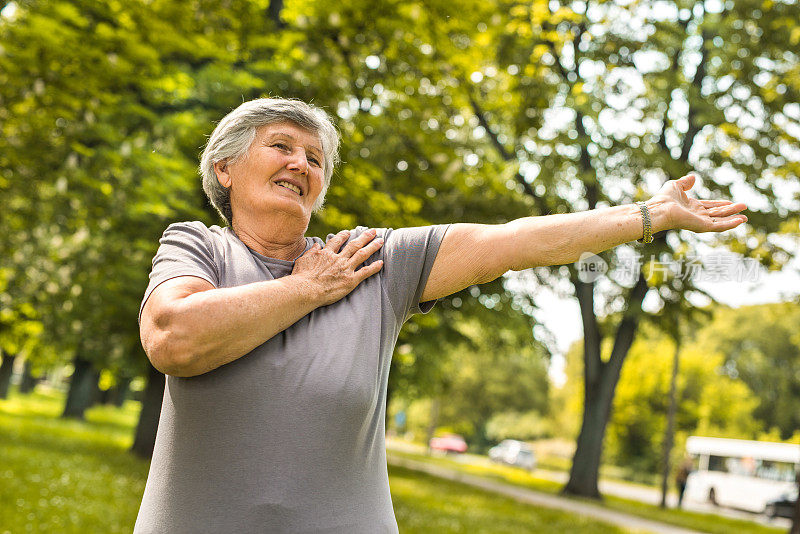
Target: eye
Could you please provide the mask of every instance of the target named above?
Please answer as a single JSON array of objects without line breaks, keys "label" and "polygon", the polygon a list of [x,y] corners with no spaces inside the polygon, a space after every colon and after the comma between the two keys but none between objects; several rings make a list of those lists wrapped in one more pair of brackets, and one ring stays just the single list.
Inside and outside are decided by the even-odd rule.
[{"label": "eye", "polygon": [[288,151],[290,147],[286,144],[282,142],[276,142],[271,145],[271,146],[278,149],[284,151]]},{"label": "eye", "polygon": [[317,157],[315,156],[310,156],[308,159],[312,164],[318,167],[322,166],[321,165]]}]

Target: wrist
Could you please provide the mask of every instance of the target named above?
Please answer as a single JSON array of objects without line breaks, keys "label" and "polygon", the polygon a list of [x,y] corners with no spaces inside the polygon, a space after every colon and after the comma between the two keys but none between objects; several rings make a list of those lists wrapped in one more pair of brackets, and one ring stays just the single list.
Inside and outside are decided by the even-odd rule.
[{"label": "wrist", "polygon": [[671,217],[671,203],[669,200],[657,197],[654,197],[644,202],[650,215],[651,232],[652,234],[673,228]]},{"label": "wrist", "polygon": [[289,287],[290,292],[296,296],[300,301],[302,305],[307,306],[313,309],[320,306],[323,294],[320,285],[313,278],[299,274],[292,274],[283,278],[279,279],[285,282]]}]

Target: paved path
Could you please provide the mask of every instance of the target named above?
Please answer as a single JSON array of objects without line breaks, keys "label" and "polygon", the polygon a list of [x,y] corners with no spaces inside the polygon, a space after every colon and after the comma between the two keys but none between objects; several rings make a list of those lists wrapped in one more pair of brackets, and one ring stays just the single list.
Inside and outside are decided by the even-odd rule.
[{"label": "paved path", "polygon": [[[684,500],[682,510],[718,515],[729,518],[749,521],[767,526],[788,529],[791,525],[791,521],[784,518],[770,519],[765,515],[713,505],[707,502],[700,502],[689,500]],[[599,491],[604,495],[612,495],[654,505],[660,504],[661,496],[660,489],[630,483],[600,479],[598,486]],[[568,478],[568,473],[538,469],[533,472],[533,476],[565,484]],[[667,501],[667,506],[674,509],[677,505],[677,492],[669,491]]]},{"label": "paved path", "polygon": [[389,464],[427,473],[438,477],[456,481],[480,488],[510,497],[522,502],[566,511],[570,513],[587,516],[598,520],[636,531],[642,531],[659,534],[700,534],[696,531],[674,526],[628,514],[607,509],[597,505],[578,501],[555,495],[548,494],[477,476],[466,474],[456,470],[394,455],[387,451],[387,458]]},{"label": "paved path", "polygon": [[[767,516],[729,508],[716,506],[708,503],[685,500],[683,504],[683,510],[718,515],[734,519],[745,520],[771,527],[788,529],[791,525],[791,520],[783,518],[769,519]],[[649,504],[658,505],[660,501],[660,489],[627,482],[601,479],[598,488],[603,495],[612,495]],[[391,454],[392,450],[423,455],[427,452],[425,446],[387,438],[387,453]],[[470,465],[481,465],[485,466],[494,465],[486,456],[467,454],[460,454],[451,459]],[[537,478],[546,479],[565,484],[569,473],[540,469],[536,469],[532,474]],[[674,508],[677,504],[677,493],[671,490],[668,495],[667,503],[670,508]]]}]

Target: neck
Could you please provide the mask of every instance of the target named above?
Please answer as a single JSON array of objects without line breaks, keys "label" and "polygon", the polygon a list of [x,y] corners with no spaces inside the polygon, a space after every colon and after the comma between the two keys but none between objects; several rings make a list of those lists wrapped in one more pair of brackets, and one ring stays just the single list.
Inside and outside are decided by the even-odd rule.
[{"label": "neck", "polygon": [[234,218],[232,222],[232,229],[239,239],[253,251],[268,257],[289,261],[293,261],[304,252],[306,245],[304,235],[308,225],[301,228],[296,224],[283,224],[287,221],[265,225],[258,225],[250,224],[246,221],[240,221]]}]

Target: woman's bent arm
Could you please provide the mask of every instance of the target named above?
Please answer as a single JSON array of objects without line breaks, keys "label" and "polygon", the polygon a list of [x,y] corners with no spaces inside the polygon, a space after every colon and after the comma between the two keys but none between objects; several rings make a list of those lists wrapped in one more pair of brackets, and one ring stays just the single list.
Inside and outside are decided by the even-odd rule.
[{"label": "woman's bent arm", "polygon": [[208,281],[192,276],[181,276],[164,282],[153,291],[143,310],[140,331],[143,346],[154,367],[166,374],[185,377],[202,374],[237,359],[290,326],[317,307],[311,287],[298,277],[288,276],[278,279],[229,288],[215,289]]},{"label": "woman's bent arm", "polygon": [[379,271],[383,265],[380,260],[358,268],[382,246],[382,240],[376,239],[374,230],[368,230],[339,250],[350,232],[342,232],[328,241],[324,248],[315,245],[296,260],[292,274],[278,279],[253,283],[237,287],[216,289],[208,281],[192,276],[180,276],[160,284],[151,294],[143,309],[140,330],[143,347],[154,367],[166,374],[185,377],[202,374],[239,358],[293,324],[316,308],[338,301],[353,290],[360,282]]}]

